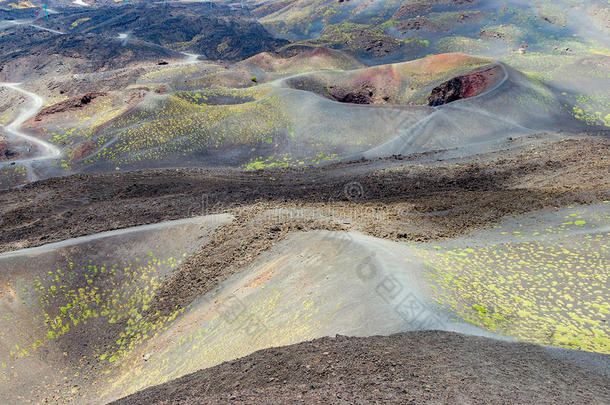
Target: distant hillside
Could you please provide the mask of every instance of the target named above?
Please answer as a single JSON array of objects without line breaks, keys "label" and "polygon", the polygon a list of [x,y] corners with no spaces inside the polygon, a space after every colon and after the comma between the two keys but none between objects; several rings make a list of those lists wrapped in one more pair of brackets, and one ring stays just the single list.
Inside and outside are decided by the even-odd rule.
[{"label": "distant hillside", "polygon": [[137,61],[157,61],[164,58],[180,58],[179,53],[170,50],[141,43],[122,45],[120,41],[111,38],[92,35],[60,35],[38,29],[25,25],[21,25],[5,32],[5,35],[0,36],[0,79],[12,81],[19,81],[32,74],[43,74],[48,72],[63,73],[69,73],[73,71],[88,72],[120,68]]},{"label": "distant hillside", "polygon": [[[86,7],[52,10],[48,21],[41,13],[32,14],[31,9],[27,15],[23,10],[3,11],[6,20],[0,36],[0,74],[4,73],[4,78],[18,80],[33,73],[43,74],[48,71],[59,73],[69,73],[73,70],[84,72],[120,68],[137,61],[155,61],[165,58],[182,58],[181,52],[190,52],[214,60],[239,61],[262,52],[273,51],[288,44],[287,40],[274,38],[260,23],[233,13],[230,8],[212,4],[198,7],[189,6],[154,5],[140,6],[90,8]],[[130,37],[120,41],[119,34]],[[11,72],[11,76],[6,76],[7,71]]]},{"label": "distant hillside", "polygon": [[48,22],[41,18],[38,24],[55,28],[60,27],[62,31],[74,34],[95,34],[110,37],[116,37],[121,33],[129,33],[131,38],[148,41],[170,48],[204,55],[211,59],[241,60],[260,52],[273,50],[287,44],[287,40],[277,39],[270,35],[261,24],[251,19],[244,19],[237,13],[232,12],[230,8],[216,5],[176,6],[169,4],[150,4],[144,7],[129,6],[118,8],[82,8],[78,11],[56,15]]}]

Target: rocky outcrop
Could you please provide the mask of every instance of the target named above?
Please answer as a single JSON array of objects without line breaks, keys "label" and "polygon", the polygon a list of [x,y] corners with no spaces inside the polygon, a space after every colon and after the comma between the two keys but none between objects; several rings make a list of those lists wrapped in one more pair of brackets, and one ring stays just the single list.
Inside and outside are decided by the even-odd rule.
[{"label": "rocky outcrop", "polygon": [[375,89],[371,86],[364,83],[361,87],[352,89],[348,89],[335,86],[329,86],[329,92],[332,99],[339,102],[357,104],[373,104],[373,99],[375,95]]},{"label": "rocky outcrop", "polygon": [[41,110],[37,115],[35,119],[36,121],[40,121],[43,116],[78,109],[83,107],[89,104],[93,100],[98,97],[105,96],[107,93],[96,93],[92,92],[83,95],[71,98],[48,107]]},{"label": "rocky outcrop", "polygon": [[428,98],[428,106],[438,106],[462,99],[473,97],[482,93],[490,88],[494,85],[501,79],[502,75],[497,66],[493,66],[485,69],[476,71],[468,74],[452,78],[433,89],[431,94]]}]

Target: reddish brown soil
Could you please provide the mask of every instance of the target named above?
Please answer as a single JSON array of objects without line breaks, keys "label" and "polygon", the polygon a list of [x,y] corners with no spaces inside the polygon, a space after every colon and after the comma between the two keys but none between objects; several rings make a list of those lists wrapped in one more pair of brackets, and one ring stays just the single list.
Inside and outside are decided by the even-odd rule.
[{"label": "reddish brown soil", "polygon": [[95,98],[107,95],[104,93],[96,93],[92,92],[79,96],[73,97],[43,109],[36,115],[35,120],[40,122],[44,116],[62,112],[75,110],[79,109],[92,102]]},{"label": "reddish brown soil", "polygon": [[7,160],[18,157],[19,154],[9,149],[7,143],[3,141],[0,141],[0,161]]},{"label": "reddish brown soil", "polygon": [[357,104],[382,104],[390,102],[396,102],[396,97],[400,83],[400,79],[396,71],[391,67],[380,67],[362,70],[361,73],[343,82],[329,85],[328,88],[329,96],[336,101]]},{"label": "reddish brown soil", "polygon": [[491,404],[606,404],[610,401],[610,379],[554,358],[538,346],[520,343],[510,343],[483,338],[438,331],[427,331],[362,338],[338,336],[334,338],[324,338],[295,345],[258,351],[248,356],[188,375],[161,385],[143,390],[113,403],[128,405],[144,404],[271,403],[334,403]]},{"label": "reddish brown soil", "polygon": [[368,84],[363,83],[360,87],[352,88],[337,87],[333,85],[329,86],[330,93],[330,97],[336,101],[344,103],[361,104],[373,104],[373,98],[375,95],[375,88]]},{"label": "reddish brown soil", "polygon": [[329,65],[336,64],[340,66],[342,64],[350,64],[356,66],[360,66],[359,62],[341,51],[336,50],[324,47],[319,47],[311,48],[303,46],[289,46],[278,50],[277,53],[264,52],[247,59],[241,63],[243,66],[257,68],[267,72],[282,71],[283,69],[290,68],[294,66],[303,66],[312,63],[312,59],[319,59],[327,61]]},{"label": "reddish brown soil", "polygon": [[82,160],[84,158],[90,155],[96,150],[95,144],[93,141],[89,141],[82,144],[75,149],[73,153],[71,158],[71,162],[78,162]]},{"label": "reddish brown soil", "polygon": [[157,94],[165,94],[167,93],[167,89],[166,86],[161,86],[157,88],[156,88],[154,92]]},{"label": "reddish brown soil", "polygon": [[435,91],[440,92],[438,96],[443,96],[442,92],[445,88],[463,98],[475,96],[496,84],[503,76],[496,66],[490,66],[491,60],[475,58],[462,54],[449,53],[430,56],[425,58],[396,65],[385,65],[352,70],[343,75],[328,76],[315,74],[301,75],[287,79],[286,83],[292,88],[310,91],[335,101],[354,104],[399,104],[404,103],[404,86],[409,83],[408,76],[412,74],[417,75],[425,71],[424,80],[432,76],[441,75],[445,77],[447,71],[459,69],[467,58],[472,63],[488,66],[455,78],[439,86]]},{"label": "reddish brown soil", "polygon": [[500,81],[503,76],[500,68],[496,65],[464,75],[453,78],[443,83],[439,86],[433,89],[431,94],[428,99],[429,106],[436,106],[467,98],[473,97],[482,93],[491,88]]}]

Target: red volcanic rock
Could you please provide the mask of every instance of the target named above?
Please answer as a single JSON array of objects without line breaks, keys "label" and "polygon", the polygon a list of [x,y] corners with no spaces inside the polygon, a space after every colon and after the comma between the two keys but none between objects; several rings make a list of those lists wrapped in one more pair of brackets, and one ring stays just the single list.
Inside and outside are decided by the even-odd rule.
[{"label": "red volcanic rock", "polygon": [[337,64],[341,65],[345,64],[357,66],[359,64],[356,60],[340,51],[324,47],[319,47],[313,48],[295,45],[291,47],[281,50],[276,53],[263,52],[252,57],[244,61],[242,65],[246,67],[253,67],[262,69],[263,71],[270,72],[286,69],[292,69],[303,70],[298,66],[311,66],[312,64],[316,66],[323,66],[327,64],[333,66]]},{"label": "red volcanic rock", "polygon": [[333,99],[339,102],[357,104],[373,104],[373,98],[375,94],[375,89],[369,85],[363,84],[361,87],[348,89],[344,88],[338,88],[334,86],[329,86],[330,94]]},{"label": "red volcanic rock", "polygon": [[73,153],[71,158],[71,162],[79,162],[88,156],[95,152],[95,145],[93,141],[89,141],[81,145],[75,149]]},{"label": "red volcanic rock", "polygon": [[91,92],[83,95],[71,98],[48,107],[41,110],[37,115],[35,119],[36,121],[40,121],[43,116],[67,111],[81,108],[89,103],[96,98],[101,96],[105,96],[107,93],[95,93]]},{"label": "red volcanic rock", "polygon": [[18,155],[19,154],[8,149],[8,144],[7,146],[6,142],[0,141],[0,161],[7,160],[14,157]]},{"label": "red volcanic rock", "polygon": [[486,91],[495,85],[503,75],[497,66],[493,66],[485,69],[476,71],[471,73],[453,78],[443,83],[439,86],[433,89],[431,94],[428,98],[428,105],[433,106],[438,106],[462,99],[473,97]]},{"label": "red volcanic rock", "polygon": [[349,79],[337,82],[328,86],[328,96],[336,101],[357,104],[382,104],[394,102],[396,90],[400,84],[400,79],[396,70],[391,65],[387,67],[376,67],[363,70]]}]

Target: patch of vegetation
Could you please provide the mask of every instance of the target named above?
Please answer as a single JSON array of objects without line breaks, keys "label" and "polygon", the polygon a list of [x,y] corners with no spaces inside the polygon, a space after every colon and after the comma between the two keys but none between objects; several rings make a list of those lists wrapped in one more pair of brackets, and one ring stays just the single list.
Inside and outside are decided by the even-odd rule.
[{"label": "patch of vegetation", "polygon": [[283,132],[286,127],[277,96],[261,97],[269,88],[261,90],[243,91],[224,90],[221,92],[253,97],[254,101],[239,104],[221,105],[207,105],[203,97],[211,98],[215,89],[193,93],[193,98],[185,97],[185,93],[179,93],[175,95],[161,96],[148,100],[147,104],[116,120],[96,139],[95,148],[98,151],[84,162],[90,163],[100,160],[111,160],[121,163],[130,163],[160,159],[170,156],[184,156],[197,151],[215,149],[230,145],[253,145],[265,143],[269,138]]},{"label": "patch of vegetation", "polygon": [[[98,353],[94,356],[101,362],[115,362],[139,344],[162,333],[179,314],[183,313],[184,309],[175,311],[166,316],[157,316],[153,322],[144,316],[161,282],[159,272],[161,268],[174,268],[180,265],[182,258],[156,258],[151,251],[146,258],[137,258],[126,266],[101,264],[78,264],[70,261],[65,268],[48,271],[44,277],[37,278],[29,285],[20,283],[13,288],[24,305],[28,302],[33,303],[31,309],[40,314],[36,319],[42,323],[42,336],[37,337],[31,334],[21,335],[24,340],[15,343],[7,358],[0,355],[4,361],[13,360],[28,356],[45,346],[51,341],[68,335],[94,320],[98,326],[100,320],[110,325],[119,324],[123,329],[118,340],[105,346],[93,348]],[[11,318],[4,317],[0,322],[14,322]]]},{"label": "patch of vegetation", "polygon": [[535,231],[503,231],[499,233],[512,237],[511,243],[474,248],[452,249],[437,249],[435,254],[423,250],[420,255],[427,261],[428,275],[433,282],[438,303],[456,312],[464,319],[484,328],[513,336],[526,341],[610,354],[610,326],[603,322],[610,312],[605,286],[610,275],[602,263],[609,253],[608,235],[604,233],[586,235],[581,237],[572,236],[569,243],[557,238],[552,242],[545,242],[545,237],[560,236],[587,226],[588,220],[577,212],[566,216],[562,224]]},{"label": "patch of vegetation", "polygon": [[82,23],[83,23],[92,19],[89,17],[85,17],[83,18],[78,19],[73,22],[72,21],[71,27],[74,28],[75,28]]},{"label": "patch of vegetation", "polygon": [[572,110],[573,116],[589,125],[603,126],[610,127],[610,97],[606,94],[599,93],[597,94],[582,94],[577,96],[575,104]]},{"label": "patch of vegetation", "polygon": [[280,168],[297,167],[305,165],[318,165],[321,163],[338,161],[339,159],[338,154],[329,154],[319,153],[310,158],[295,159],[294,157],[289,154],[283,154],[273,155],[251,159],[249,163],[244,166],[244,170],[249,171],[254,171],[272,168]]}]

